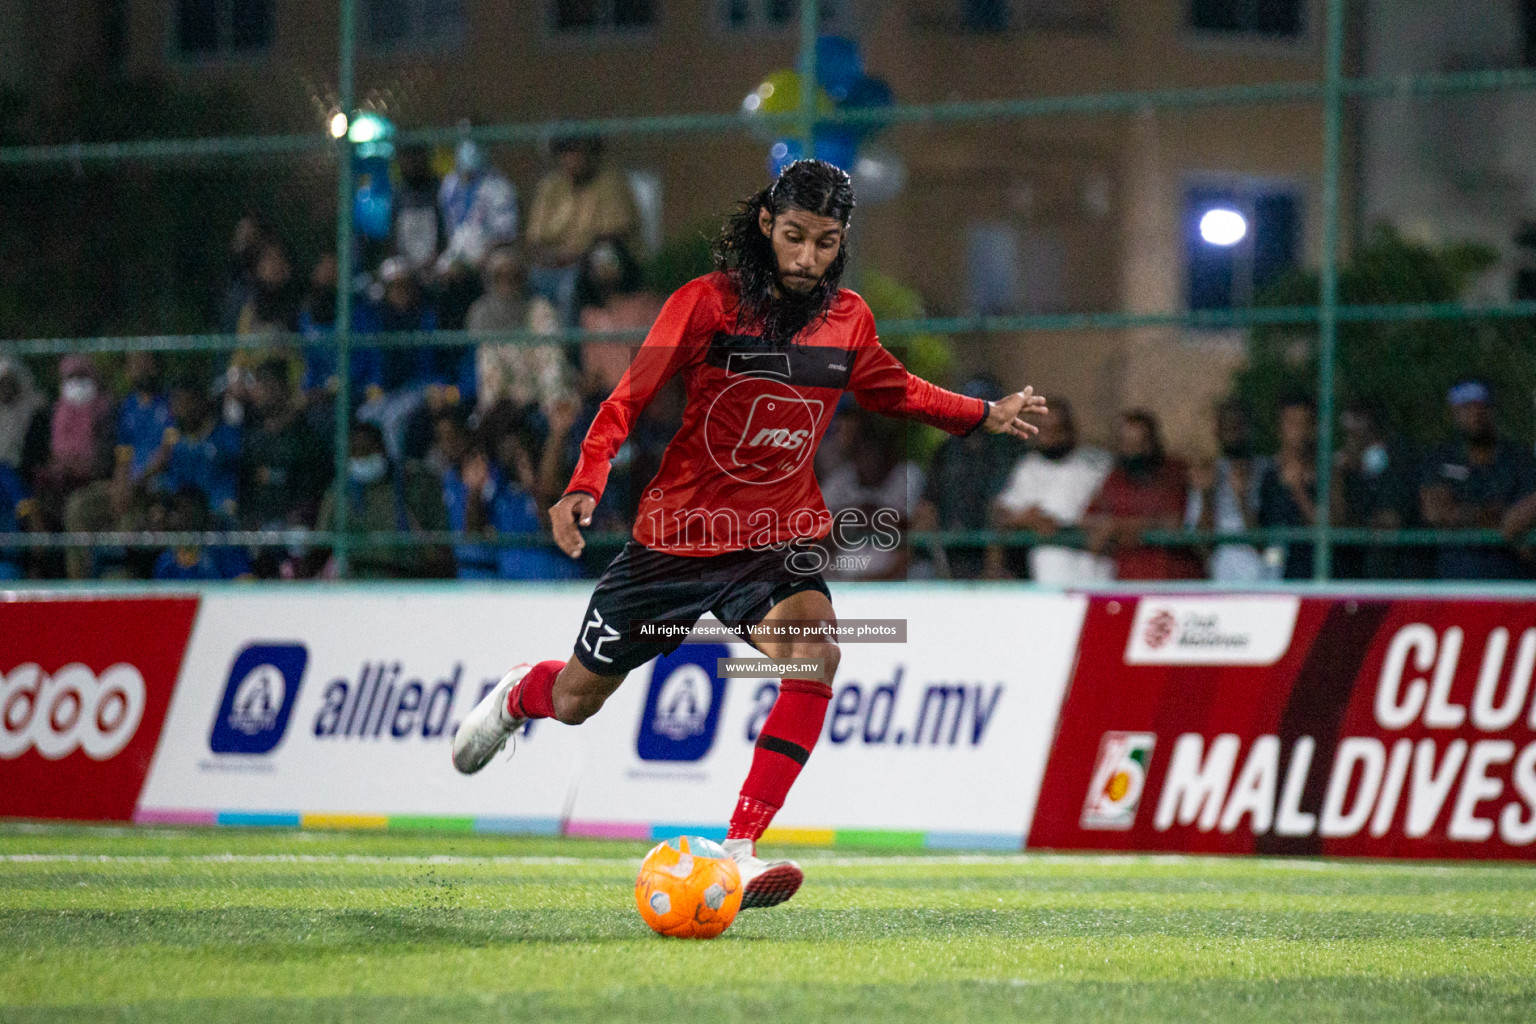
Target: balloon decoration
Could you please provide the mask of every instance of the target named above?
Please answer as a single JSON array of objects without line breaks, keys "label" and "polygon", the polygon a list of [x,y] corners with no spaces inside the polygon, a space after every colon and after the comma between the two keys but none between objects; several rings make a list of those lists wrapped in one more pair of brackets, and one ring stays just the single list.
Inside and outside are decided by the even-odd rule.
[{"label": "balloon decoration", "polygon": [[877,144],[864,147],[850,171],[857,200],[862,205],[882,203],[894,198],[903,191],[907,178],[907,168],[900,156],[887,148]]},{"label": "balloon decoration", "polygon": [[[813,131],[815,156],[851,173],[860,202],[880,203],[896,196],[905,186],[908,171],[899,156],[887,149],[875,147],[861,156],[860,145],[875,137],[884,125],[869,124],[819,125]],[[884,79],[867,74],[858,42],[843,36],[826,35],[817,39],[816,113],[823,114],[838,110],[871,110],[887,107],[895,103],[892,89]],[[806,84],[801,74],[793,69],[780,69],[772,73],[742,101],[742,111],[751,124],[761,115],[799,114]],[[800,139],[780,136],[783,125],[765,126],[759,121],[753,125],[754,134],[771,141],[767,163],[770,176],[777,177],[789,164],[805,155]]]},{"label": "balloon decoration", "polygon": [[815,156],[844,170],[852,173],[857,157],[858,140],[854,132],[843,126],[828,126],[816,129],[813,137],[815,144]]},{"label": "balloon decoration", "polygon": [[803,157],[803,146],[799,140],[790,138],[776,140],[770,147],[768,157],[768,168],[770,178],[776,179],[788,165]]},{"label": "balloon decoration", "polygon": [[831,98],[839,104],[845,101],[852,89],[864,76],[863,58],[857,43],[845,37],[826,35],[817,39],[816,52],[816,71],[818,82]]}]

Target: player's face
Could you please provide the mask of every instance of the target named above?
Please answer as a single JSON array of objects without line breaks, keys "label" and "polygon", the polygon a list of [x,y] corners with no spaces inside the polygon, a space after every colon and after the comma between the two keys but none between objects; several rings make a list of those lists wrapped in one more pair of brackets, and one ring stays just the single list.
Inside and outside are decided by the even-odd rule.
[{"label": "player's face", "polygon": [[764,234],[769,237],[775,255],[780,282],[783,287],[801,293],[808,293],[814,289],[840,252],[845,228],[836,218],[818,215],[796,209],[790,209],[773,218],[766,209],[760,212],[760,226]]}]

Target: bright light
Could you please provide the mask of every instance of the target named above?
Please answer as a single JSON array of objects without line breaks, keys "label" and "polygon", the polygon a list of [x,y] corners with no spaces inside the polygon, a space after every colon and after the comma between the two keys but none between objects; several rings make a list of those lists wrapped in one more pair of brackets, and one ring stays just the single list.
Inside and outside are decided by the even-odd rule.
[{"label": "bright light", "polygon": [[1248,225],[1244,217],[1235,210],[1227,208],[1214,208],[1205,212],[1200,221],[1199,228],[1202,239],[1209,244],[1224,247],[1235,245],[1247,235]]},{"label": "bright light", "polygon": [[345,113],[338,111],[330,117],[329,126],[330,132],[334,138],[339,139],[345,137],[348,131],[349,125],[348,119]]}]

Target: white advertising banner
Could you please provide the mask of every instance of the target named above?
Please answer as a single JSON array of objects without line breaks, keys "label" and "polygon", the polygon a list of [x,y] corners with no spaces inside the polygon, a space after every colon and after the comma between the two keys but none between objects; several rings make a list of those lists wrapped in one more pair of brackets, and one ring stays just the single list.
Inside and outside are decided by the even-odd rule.
[{"label": "white advertising banner", "polygon": [[[843,585],[834,592],[839,619],[905,619],[906,643],[845,643],[822,738],[774,823],[776,829],[897,831],[925,833],[935,844],[1018,845],[1027,831],[1073,660],[1086,601],[1081,597],[909,586],[900,589]],[[591,760],[578,788],[571,816],[579,828],[595,823],[724,824],[750,765],[755,739],[776,694],[775,680],[713,679],[714,659],[723,649],[695,644],[639,670],[600,713],[581,727],[603,756]],[[708,707],[709,718],[695,735],[668,710],[678,704]]]},{"label": "white advertising banner", "polygon": [[517,593],[470,588],[460,590],[215,591],[204,596],[158,750],[140,802],[140,820],[204,820],[210,813],[233,822],[330,815],[453,816],[507,820],[508,827],[554,828],[570,801],[587,747],[577,730],[543,722],[519,740],[514,767],[497,763],[471,778],[457,774],[449,757],[454,726],[513,663],[567,655],[588,595],[572,587]]},{"label": "white advertising banner", "polygon": [[[691,643],[635,671],[599,714],[578,728],[538,721],[514,753],[467,779],[453,771],[449,755],[452,729],[513,662],[568,657],[589,592],[574,588],[213,592],[204,596],[137,816],[142,821],[307,824],[437,819],[454,827],[644,837],[682,827],[721,828],[729,817],[777,686],[774,679],[719,678],[717,658],[756,654],[744,643]],[[834,594],[841,619],[905,619],[906,643],[845,642],[822,739],[774,826],[783,830],[903,832],[931,845],[1020,845],[1028,830],[1087,605],[1084,597],[946,587],[841,585]]]}]

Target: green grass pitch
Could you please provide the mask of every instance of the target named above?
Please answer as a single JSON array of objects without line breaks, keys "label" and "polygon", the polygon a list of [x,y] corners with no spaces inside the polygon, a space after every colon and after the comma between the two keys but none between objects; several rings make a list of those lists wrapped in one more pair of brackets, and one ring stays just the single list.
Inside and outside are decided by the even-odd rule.
[{"label": "green grass pitch", "polygon": [[1536,869],[1523,866],[1466,866],[1199,858],[883,855],[878,851],[798,851],[808,878],[798,898],[780,908],[745,912],[722,938],[705,943],[652,936],[634,911],[632,887],[642,845],[431,834],[106,829],[0,826],[0,1021],[11,1024],[69,1021],[196,1022],[727,1021],[777,1022],[1096,1021],[1350,1021],[1530,1021],[1536,1018]]}]

